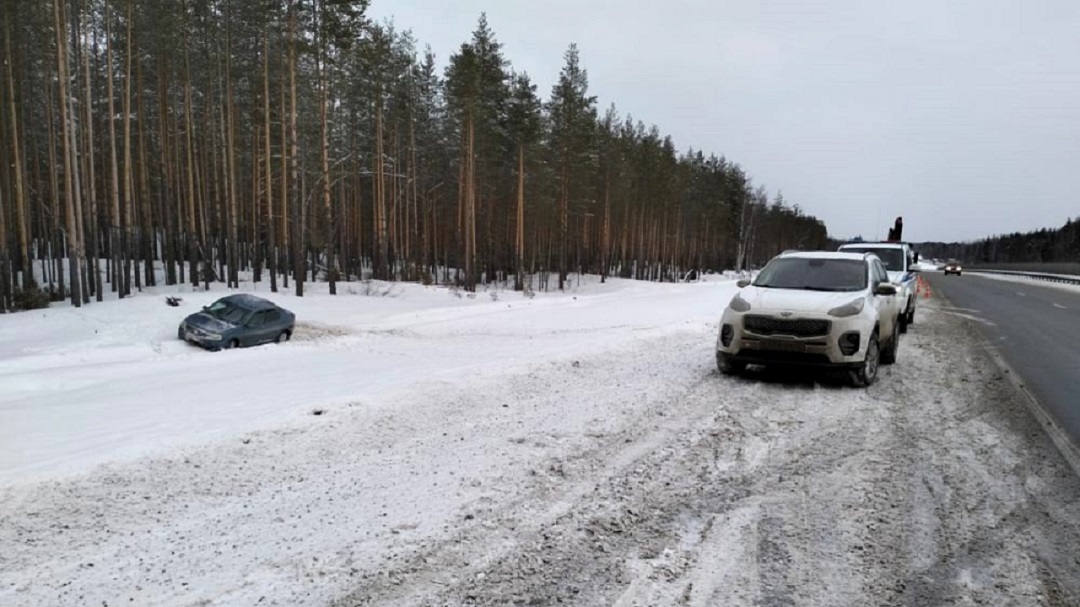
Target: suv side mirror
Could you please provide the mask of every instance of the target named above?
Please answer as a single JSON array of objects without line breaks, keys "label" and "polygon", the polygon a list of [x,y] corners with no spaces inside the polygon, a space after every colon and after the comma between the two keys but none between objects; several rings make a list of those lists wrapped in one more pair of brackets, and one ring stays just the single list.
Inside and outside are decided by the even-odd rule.
[{"label": "suv side mirror", "polygon": [[887,296],[894,296],[897,294],[897,290],[896,286],[891,283],[886,283],[884,282],[877,285],[874,290],[874,295]]},{"label": "suv side mirror", "polygon": [[744,288],[750,285],[751,283],[752,282],[748,279],[745,278],[738,280],[736,284],[739,288]]}]

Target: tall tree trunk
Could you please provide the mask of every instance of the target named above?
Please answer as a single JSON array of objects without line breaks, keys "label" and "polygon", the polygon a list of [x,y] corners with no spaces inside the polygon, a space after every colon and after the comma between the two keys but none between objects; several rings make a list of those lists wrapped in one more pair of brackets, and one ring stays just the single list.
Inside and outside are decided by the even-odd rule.
[{"label": "tall tree trunk", "polygon": [[199,266],[201,261],[199,231],[196,219],[196,162],[193,131],[195,127],[192,111],[193,104],[189,53],[190,41],[189,28],[187,22],[187,6],[185,0],[181,5],[181,9],[184,14],[184,117],[186,168],[185,172],[186,184],[186,222],[184,238],[187,248],[188,269],[192,286],[198,286],[201,271]]},{"label": "tall tree trunk", "polygon": [[[239,258],[238,227],[239,209],[238,180],[235,141],[235,112],[231,73],[232,60],[231,55],[231,28],[226,26],[225,69],[225,115],[224,119],[225,137],[225,163],[228,203],[227,251],[228,275],[228,285],[232,288],[238,288]],[[226,15],[228,23],[231,16],[227,5]]]},{"label": "tall tree trunk", "polygon": [[417,163],[417,151],[415,133],[415,110],[410,109],[409,125],[410,167],[408,185],[411,189],[410,202],[407,209],[406,218],[407,228],[406,233],[405,254],[409,270],[406,279],[415,280],[416,275],[415,268],[419,265],[414,253],[415,243],[418,227],[418,183],[419,179]]},{"label": "tall tree trunk", "polygon": [[559,271],[558,287],[560,291],[564,290],[567,277],[566,261],[568,244],[568,220],[569,172],[564,160],[561,170],[561,178],[558,205],[558,235],[559,247],[558,256]]},{"label": "tall tree trunk", "polygon": [[[92,81],[90,66],[90,52],[82,52],[83,80],[83,118],[87,135],[83,137],[86,181],[86,204],[89,208],[89,214],[82,220],[83,234],[89,225],[90,233],[90,261],[86,268],[88,272],[86,287],[94,292],[94,298],[98,301],[102,301],[102,273],[98,267],[97,234],[97,178],[94,162],[94,115],[92,103]],[[94,51],[98,48],[96,32],[93,37]],[[86,240],[84,236],[82,243],[85,252]],[[90,300],[84,293],[83,300]]]},{"label": "tall tree trunk", "polygon": [[320,36],[320,40],[318,73],[320,93],[319,105],[320,111],[320,157],[321,161],[324,235],[324,243],[326,259],[326,272],[330,295],[336,295],[336,271],[334,253],[334,216],[331,198],[331,187],[329,169],[329,135],[328,96],[329,81],[327,65],[327,56],[326,40]]},{"label": "tall tree trunk", "polygon": [[373,168],[375,188],[375,220],[377,256],[378,260],[377,278],[384,280],[390,280],[389,263],[389,242],[386,200],[386,187],[385,183],[383,118],[382,111],[381,87],[377,87],[377,94],[375,114],[375,155]]},{"label": "tall tree trunk", "polygon": [[[0,179],[0,313],[4,313],[13,307],[12,296],[12,268],[9,261],[8,227],[7,225],[10,202],[5,199],[7,192],[6,184]],[[0,143],[2,143],[2,136],[5,131],[4,126],[5,119],[0,114]],[[5,153],[0,148],[0,159],[5,158]],[[0,178],[5,174],[0,171]]]},{"label": "tall tree trunk", "polygon": [[524,143],[519,142],[518,149],[517,201],[516,242],[516,271],[515,290],[520,291],[524,290],[524,245],[525,241],[524,220],[525,197],[524,190],[525,184],[524,161]]},{"label": "tall tree trunk", "polygon": [[[289,236],[289,191],[290,183],[288,171],[289,151],[286,117],[288,113],[286,102],[286,88],[283,84],[280,88],[280,126],[281,164],[280,168],[281,184],[280,196],[281,202],[280,219],[281,217],[280,230],[282,242],[281,247],[282,257],[287,260],[289,256],[290,245]],[[286,263],[282,272],[283,288],[288,289],[289,267]]]},{"label": "tall tree trunk", "polygon": [[465,283],[466,290],[474,292],[476,285],[475,254],[476,250],[476,215],[475,211],[476,201],[475,166],[475,125],[471,110],[466,123],[467,141],[466,152],[465,187]]},{"label": "tall tree trunk", "polygon": [[[262,131],[252,126],[252,147],[251,198],[248,233],[245,237],[246,241],[245,249],[251,265],[253,274],[252,282],[262,282],[263,242],[261,234],[262,216],[262,198],[260,192],[262,177],[262,161],[261,157],[262,143],[261,139]],[[256,113],[252,107],[252,114]]]},{"label": "tall tree trunk", "polygon": [[265,186],[266,196],[266,228],[268,240],[269,266],[271,289],[275,294],[278,290],[277,283],[277,269],[276,226],[274,219],[274,209],[271,146],[271,127],[269,75],[269,33],[268,28],[264,28],[263,37],[263,98],[264,130],[263,137],[265,142],[263,151],[264,155]]},{"label": "tall tree trunk", "polygon": [[175,285],[184,281],[184,274],[181,264],[179,279],[177,275],[179,252],[177,238],[180,231],[181,209],[176,195],[184,190],[179,185],[180,159],[178,138],[173,135],[179,131],[178,125],[173,122],[175,115],[170,113],[168,106],[172,72],[164,64],[164,60],[159,57],[159,81],[158,112],[159,117],[158,134],[160,141],[160,166],[162,179],[158,215],[161,222],[164,270],[166,285]]},{"label": "tall tree trunk", "polygon": [[[46,105],[46,117],[48,137],[47,151],[48,155],[48,171],[50,183],[51,216],[48,221],[48,240],[50,248],[49,255],[52,267],[52,273],[49,279],[49,286],[52,287],[52,282],[55,278],[57,284],[57,291],[56,295],[60,300],[66,297],[66,282],[61,253],[65,245],[65,241],[60,224],[62,209],[60,200],[63,195],[58,181],[60,170],[56,165],[57,154],[55,147],[56,138],[53,112],[51,79],[46,79],[46,97],[49,101]],[[47,222],[42,221],[43,227]],[[43,214],[45,209],[43,204]]]},{"label": "tall tree trunk", "polygon": [[288,35],[288,66],[290,86],[290,152],[292,197],[291,208],[293,221],[292,226],[295,231],[292,239],[293,251],[295,294],[302,297],[304,278],[303,231],[299,221],[302,217],[298,187],[300,183],[298,167],[297,109],[296,96],[296,31],[295,3],[290,2],[288,10],[289,14]]},{"label": "tall tree trunk", "polygon": [[92,82],[90,63],[90,55],[97,53],[97,35],[95,31],[93,43],[94,53],[84,53],[85,91],[85,120],[87,132],[86,139],[86,149],[89,184],[87,188],[90,207],[90,218],[91,276],[96,301],[103,302],[103,287],[100,266],[100,255],[99,214],[96,185],[96,172],[92,96]]},{"label": "tall tree trunk", "polygon": [[[148,287],[156,285],[154,245],[155,236],[152,199],[149,182],[150,165],[147,158],[146,135],[145,125],[148,121],[148,114],[145,110],[144,101],[145,97],[142,74],[142,61],[138,61],[136,70],[137,93],[136,112],[139,117],[136,138],[138,147],[139,183],[139,197],[140,201],[138,222],[137,241],[143,263],[143,284]],[[139,286],[139,275],[136,273],[136,286]],[[163,73],[158,77],[164,77]]]},{"label": "tall tree trunk", "polygon": [[19,124],[20,122],[15,99],[14,60],[12,53],[9,11],[5,10],[4,28],[5,42],[5,57],[8,99],[8,105],[11,127],[12,156],[14,179],[14,200],[15,220],[21,266],[23,288],[27,289],[35,284],[32,271],[28,232],[29,232],[27,205],[23,172]]},{"label": "tall tree trunk", "polygon": [[133,256],[131,249],[131,232],[134,207],[131,132],[131,103],[133,44],[133,0],[128,0],[126,50],[125,86],[123,104],[123,141],[124,149],[123,172],[123,211],[121,228],[122,234],[123,276],[122,297],[131,294],[131,260]]},{"label": "tall tree trunk", "polygon": [[117,141],[115,123],[115,99],[113,69],[113,42],[111,28],[111,0],[105,1],[106,42],[106,74],[108,113],[110,160],[110,194],[111,204],[109,210],[109,233],[108,246],[111,259],[110,281],[112,292],[119,292],[123,296],[121,277],[120,212],[119,175],[117,153]]},{"label": "tall tree trunk", "polygon": [[77,184],[74,174],[76,168],[73,160],[75,155],[73,137],[74,124],[69,116],[70,103],[67,87],[68,80],[66,32],[66,21],[63,8],[63,0],[54,0],[54,21],[56,33],[56,49],[58,68],[58,90],[60,102],[60,112],[64,174],[64,194],[66,235],[70,282],[71,303],[78,308],[82,305],[80,270],[80,252],[76,210]]},{"label": "tall tree trunk", "polygon": [[610,181],[610,173],[605,171],[604,184],[604,217],[603,221],[600,252],[601,258],[601,282],[604,283],[609,273],[610,250],[611,220]]}]

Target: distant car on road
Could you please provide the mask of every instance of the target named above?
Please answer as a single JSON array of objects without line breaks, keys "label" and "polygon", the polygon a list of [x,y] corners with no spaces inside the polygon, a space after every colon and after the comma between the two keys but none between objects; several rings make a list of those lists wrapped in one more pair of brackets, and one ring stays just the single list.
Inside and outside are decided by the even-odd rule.
[{"label": "distant car on road", "polygon": [[954,274],[958,276],[962,275],[963,268],[959,261],[952,259],[945,264],[944,270],[944,274],[947,276],[951,274]]},{"label": "distant car on road", "polygon": [[847,369],[855,385],[868,386],[876,380],[879,364],[895,362],[900,336],[901,301],[880,259],[872,253],[804,252],[783,254],[770,261],[753,282],[743,280],[739,282],[741,289],[723,312],[716,344],[716,357],[719,370],[725,374],[739,374],[749,365],[795,365]]},{"label": "distant car on road", "polygon": [[268,300],[249,294],[237,294],[224,297],[207,306],[200,312],[190,315],[178,327],[178,338],[213,350],[251,346],[273,342],[281,343],[290,339],[295,325],[295,315],[290,311],[280,307]]}]

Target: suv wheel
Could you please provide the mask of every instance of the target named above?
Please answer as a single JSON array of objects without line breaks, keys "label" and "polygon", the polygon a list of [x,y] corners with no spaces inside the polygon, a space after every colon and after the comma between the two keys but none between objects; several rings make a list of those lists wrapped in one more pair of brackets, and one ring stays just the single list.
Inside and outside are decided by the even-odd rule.
[{"label": "suv wheel", "polygon": [[860,367],[851,372],[852,383],[857,387],[867,387],[874,383],[877,377],[880,358],[879,340],[877,335],[873,334],[870,338],[864,360]]},{"label": "suv wheel", "polygon": [[737,375],[742,373],[746,368],[746,363],[734,360],[728,355],[721,352],[717,352],[716,355],[717,366],[720,373],[724,375]]},{"label": "suv wheel", "polygon": [[903,317],[901,316],[894,325],[893,333],[887,347],[880,349],[880,364],[894,364],[896,361],[901,332],[900,328]]}]

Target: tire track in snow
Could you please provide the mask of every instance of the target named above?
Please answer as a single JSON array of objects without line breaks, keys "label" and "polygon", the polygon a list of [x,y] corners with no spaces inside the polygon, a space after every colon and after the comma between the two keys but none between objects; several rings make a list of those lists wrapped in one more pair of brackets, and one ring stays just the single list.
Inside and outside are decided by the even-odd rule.
[{"label": "tire track in snow", "polygon": [[[561,469],[592,470],[592,492],[560,491],[556,481],[490,514],[491,527],[521,523],[514,512],[533,501],[558,503],[559,514],[530,528],[516,527],[513,541],[494,547],[479,534],[457,534],[395,575],[391,584],[362,587],[334,605],[552,604],[599,605],[851,605],[1000,604],[1065,605],[1079,597],[1080,565],[1069,554],[1080,538],[1080,484],[1017,399],[980,354],[971,336],[930,305],[903,344],[900,359],[870,391],[853,390],[811,378],[789,380],[768,376],[734,380],[711,375],[674,399],[663,401],[673,417],[666,433],[648,433],[632,425],[612,442],[559,459]],[[423,572],[438,571],[452,581],[432,585]],[[968,378],[965,391],[955,389],[956,377]]]}]

